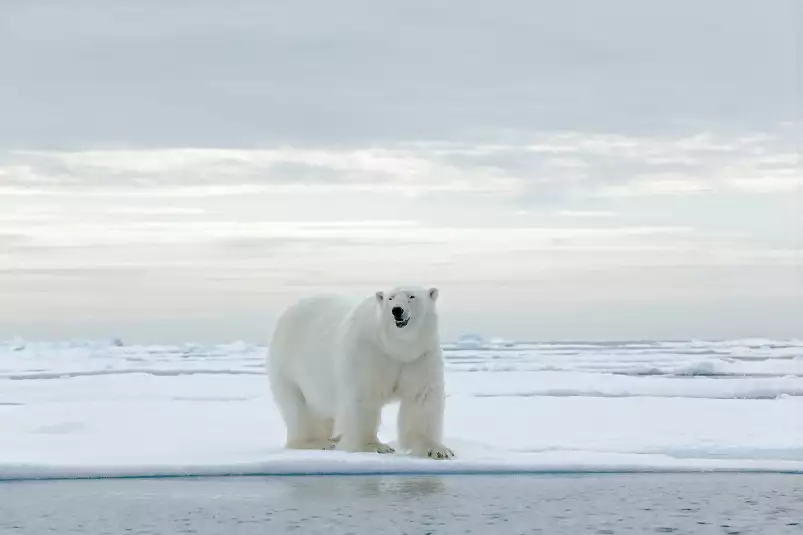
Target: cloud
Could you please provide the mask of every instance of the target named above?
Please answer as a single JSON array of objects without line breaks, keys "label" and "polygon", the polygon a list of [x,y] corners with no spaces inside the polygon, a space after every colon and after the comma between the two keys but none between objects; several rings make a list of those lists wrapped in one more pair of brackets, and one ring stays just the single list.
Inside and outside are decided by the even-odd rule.
[{"label": "cloud", "polygon": [[559,216],[567,217],[586,218],[603,218],[614,217],[618,214],[610,211],[570,210],[561,210],[557,212]]},{"label": "cloud", "polygon": [[157,206],[115,206],[100,209],[107,214],[118,216],[122,215],[129,216],[199,216],[209,213],[205,210],[198,207]]},{"label": "cloud", "polygon": [[725,180],[726,184],[735,189],[751,192],[760,193],[778,193],[799,191],[803,191],[803,168],[800,168],[800,176],[770,176],[751,178],[730,178]]},{"label": "cloud", "polygon": [[425,154],[397,149],[312,149],[279,148],[270,150],[171,149],[151,150],[58,152],[14,151],[7,156],[12,162],[0,169],[5,179],[3,192],[8,195],[149,195],[172,196],[226,195],[262,193],[325,193],[339,190],[416,193],[431,192],[471,192],[506,191],[516,186],[516,180],[478,169],[456,167]]},{"label": "cloud", "polygon": [[315,147],[302,148],[282,146],[269,149],[206,149],[196,148],[75,151],[69,152],[13,151],[0,158],[0,190],[6,196],[129,196],[186,197],[287,194],[322,195],[339,192],[398,193],[411,196],[434,194],[490,194],[502,197],[535,201],[562,196],[630,196],[685,195],[722,192],[774,193],[795,190],[801,183],[801,171],[792,151],[793,132],[782,129],[776,132],[733,135],[703,133],[677,137],[647,137],[560,132],[540,134],[529,140],[503,144],[443,142],[423,142],[360,148]]},{"label": "cloud", "polygon": [[295,240],[301,242],[308,240],[367,240],[391,244],[412,240],[417,243],[436,243],[477,247],[506,248],[517,244],[534,247],[540,244],[551,244],[553,240],[624,238],[635,236],[656,236],[694,233],[694,228],[686,226],[674,226],[568,227],[470,227],[424,226],[411,222],[380,221],[319,223],[264,221],[207,220],[133,221],[117,221],[112,225],[101,225],[93,221],[85,222],[76,220],[63,222],[57,226],[28,224],[20,234],[25,237],[24,247],[58,247],[109,246],[131,244],[209,243],[218,240],[260,239]]},{"label": "cloud", "polygon": [[604,186],[600,189],[601,196],[626,197],[664,196],[668,195],[679,196],[692,195],[711,192],[718,188],[716,183],[700,179],[693,179],[671,174],[658,173],[646,177],[642,176],[640,180],[636,180],[628,184]]}]

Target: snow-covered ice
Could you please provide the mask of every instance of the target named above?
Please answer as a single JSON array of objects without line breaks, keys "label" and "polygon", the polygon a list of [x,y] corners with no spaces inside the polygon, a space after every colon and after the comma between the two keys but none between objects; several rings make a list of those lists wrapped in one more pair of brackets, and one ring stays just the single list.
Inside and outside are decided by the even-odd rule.
[{"label": "snow-covered ice", "polygon": [[[34,343],[18,339],[0,345],[0,479],[51,477],[92,477],[320,473],[647,471],[756,470],[803,473],[803,341],[743,340],[714,342],[526,343],[484,339],[475,335],[444,345],[447,364],[446,441],[460,456],[449,462],[390,455],[282,450],[284,427],[270,396],[263,366],[266,347],[239,343],[223,345],[127,346],[117,340]],[[384,412],[381,439],[395,440],[395,405]]]}]

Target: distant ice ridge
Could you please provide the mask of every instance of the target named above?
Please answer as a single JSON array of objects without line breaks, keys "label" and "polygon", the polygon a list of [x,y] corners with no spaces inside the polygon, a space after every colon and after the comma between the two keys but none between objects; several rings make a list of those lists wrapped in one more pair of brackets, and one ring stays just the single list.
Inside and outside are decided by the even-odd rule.
[{"label": "distant ice ridge", "polygon": [[[0,343],[0,478],[291,473],[369,473],[441,472],[660,471],[753,470],[803,472],[803,342],[795,340],[757,340],[669,342],[511,342],[470,335],[444,345],[447,391],[446,436],[461,457],[455,462],[420,461],[402,456],[351,455],[334,452],[287,452],[281,448],[285,430],[272,402],[264,372],[266,346],[239,342],[220,344],[137,345],[114,340],[80,340],[46,343],[16,339]],[[395,407],[385,410],[380,439],[395,440]]]},{"label": "distant ice ridge", "polygon": [[454,342],[444,344],[444,349],[490,349],[512,347],[516,346],[518,342],[509,341],[499,338],[493,338],[487,341],[479,334],[472,333],[462,335]]},{"label": "distant ice ridge", "polygon": [[[780,339],[750,338],[727,340],[709,340],[669,341],[657,340],[653,341],[637,340],[609,341],[534,341],[508,340],[495,337],[486,340],[480,333],[467,333],[457,337],[455,341],[447,341],[443,344],[445,348],[471,348],[508,347],[578,347],[582,348],[605,347],[640,348],[675,348],[683,350],[720,349],[728,348],[734,350],[753,349],[794,348],[803,349],[803,339]],[[216,344],[201,344],[189,342],[178,345],[158,345],[128,344],[118,337],[98,339],[74,339],[49,342],[30,340],[17,336],[9,340],[0,340],[0,348],[23,348],[31,346],[42,348],[64,348],[118,346],[129,345],[143,347],[228,347],[234,350],[265,346],[265,344],[255,344],[239,341]]]}]

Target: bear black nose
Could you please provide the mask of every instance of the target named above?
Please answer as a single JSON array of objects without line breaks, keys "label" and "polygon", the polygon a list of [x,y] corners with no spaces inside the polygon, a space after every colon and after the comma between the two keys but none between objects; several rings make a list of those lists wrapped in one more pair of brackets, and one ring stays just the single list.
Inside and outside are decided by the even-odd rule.
[{"label": "bear black nose", "polygon": [[391,313],[392,311],[393,316],[398,318],[402,316],[404,311],[401,307],[395,306],[397,307],[393,307]]}]

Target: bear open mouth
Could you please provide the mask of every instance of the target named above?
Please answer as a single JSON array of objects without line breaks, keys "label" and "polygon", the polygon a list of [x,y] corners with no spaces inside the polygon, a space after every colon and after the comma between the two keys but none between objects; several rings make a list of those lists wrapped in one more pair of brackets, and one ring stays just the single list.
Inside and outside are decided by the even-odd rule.
[{"label": "bear open mouth", "polygon": [[401,328],[405,327],[408,324],[409,320],[409,316],[408,318],[397,320],[395,320],[395,324],[397,328]]}]

